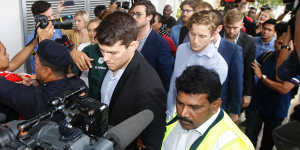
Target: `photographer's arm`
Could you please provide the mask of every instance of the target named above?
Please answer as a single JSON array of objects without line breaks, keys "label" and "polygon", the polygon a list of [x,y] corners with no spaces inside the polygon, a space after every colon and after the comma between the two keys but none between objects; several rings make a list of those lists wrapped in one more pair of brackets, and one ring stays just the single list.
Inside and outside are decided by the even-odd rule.
[{"label": "photographer's arm", "polygon": [[109,8],[105,13],[103,16],[103,18],[104,18],[109,15],[113,13],[113,12],[117,10],[118,7],[117,2],[112,3],[109,7]]},{"label": "photographer's arm", "polygon": [[[24,48],[17,54],[15,55],[11,61],[10,60],[9,67],[5,70],[12,72],[19,68],[27,59],[32,53],[32,52],[37,44],[38,43],[36,39],[34,39],[33,41]],[[48,26],[44,29],[39,28],[37,31],[37,38],[41,41],[45,39],[51,39],[52,36],[54,31],[54,28],[51,22],[50,22]]]},{"label": "photographer's arm", "polygon": [[37,44],[37,40],[35,38],[30,44],[25,47],[13,57],[13,58],[9,63],[9,67],[5,70],[12,72],[13,72],[19,68],[22,64],[24,64],[28,57],[31,55],[34,48]]},{"label": "photographer's arm", "polygon": [[61,0],[58,5],[56,10],[56,14],[55,18],[59,18],[61,16],[59,15],[61,12],[65,7],[64,5],[63,7],[64,1],[65,0]]}]

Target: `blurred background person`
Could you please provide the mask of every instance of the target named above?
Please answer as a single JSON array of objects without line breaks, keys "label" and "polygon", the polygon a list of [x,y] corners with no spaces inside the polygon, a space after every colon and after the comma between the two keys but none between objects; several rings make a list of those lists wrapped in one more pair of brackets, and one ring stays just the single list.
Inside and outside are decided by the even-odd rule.
[{"label": "blurred background person", "polygon": [[274,18],[272,9],[271,8],[266,6],[267,7],[262,7],[261,10],[260,15],[259,13],[258,19],[256,25],[256,35],[259,36],[260,36],[262,31],[263,25],[264,22],[272,18]]},{"label": "blurred background person", "polygon": [[107,10],[106,6],[104,5],[97,5],[94,10],[95,20],[96,18],[99,19],[103,20],[103,17]]},{"label": "blurred background person", "polygon": [[173,12],[171,5],[167,4],[167,6],[166,4],[163,10],[163,14],[162,19],[163,26],[165,26],[167,32],[170,33],[171,28],[176,24],[176,19],[172,16],[171,15]]}]

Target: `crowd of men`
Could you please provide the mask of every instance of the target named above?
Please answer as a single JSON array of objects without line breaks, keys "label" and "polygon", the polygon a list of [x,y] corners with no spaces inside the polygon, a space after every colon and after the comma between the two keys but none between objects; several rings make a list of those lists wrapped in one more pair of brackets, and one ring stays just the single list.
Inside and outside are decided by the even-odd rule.
[{"label": "crowd of men", "polygon": [[[54,97],[62,96],[64,91],[84,86],[88,87],[88,95],[109,106],[109,124],[113,126],[143,110],[150,109],[154,114],[154,118],[150,125],[125,149],[174,150],[203,149],[212,150],[230,150],[235,149],[255,150],[259,133],[264,125],[262,138],[260,146],[260,150],[272,150],[274,143],[272,134],[275,129],[280,126],[287,116],[291,100],[297,93],[300,76],[295,75],[292,80],[283,80],[278,76],[278,72],[284,74],[287,70],[279,71],[280,67],[290,55],[297,58],[292,36],[292,27],[287,23],[272,17],[272,9],[264,7],[258,15],[259,9],[252,7],[245,12],[244,8],[246,1],[243,0],[228,7],[223,11],[214,9],[210,4],[201,0],[185,0],[180,4],[181,15],[177,20],[171,16],[173,12],[171,5],[164,6],[163,15],[157,13],[152,1],[142,0],[134,3],[128,12],[117,8],[115,2],[108,8],[99,5],[95,9],[95,15],[101,22],[94,30],[94,38],[97,44],[90,44],[80,51],[75,46],[70,49],[54,40],[62,37],[61,29],[54,29],[51,21],[45,29],[38,28],[28,36],[25,48],[20,51],[10,62],[5,47],[1,42],[0,49],[0,71],[14,71],[30,57],[33,74],[31,78],[21,76],[24,81],[15,83],[0,77],[0,104],[2,112],[8,116],[7,121],[21,117],[25,120],[49,110],[48,102]],[[49,20],[53,19],[53,11],[50,3],[43,1],[36,1],[32,6],[33,16],[43,15],[47,16]],[[239,127],[239,117],[243,111],[246,115],[246,121],[241,124],[246,127],[244,133]],[[88,86],[80,78],[82,72],[88,72]]]}]

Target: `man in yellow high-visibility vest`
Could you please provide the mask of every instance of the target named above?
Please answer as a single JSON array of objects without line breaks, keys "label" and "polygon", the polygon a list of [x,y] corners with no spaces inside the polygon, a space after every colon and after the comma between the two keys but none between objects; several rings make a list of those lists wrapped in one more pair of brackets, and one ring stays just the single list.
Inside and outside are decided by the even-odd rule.
[{"label": "man in yellow high-visibility vest", "polygon": [[177,116],[168,123],[163,141],[162,150],[255,150],[249,139],[245,135],[235,124],[225,112],[220,108],[222,101],[220,97],[221,93],[221,84],[217,73],[202,66],[195,65],[187,68],[176,80],[177,97],[176,106]]}]

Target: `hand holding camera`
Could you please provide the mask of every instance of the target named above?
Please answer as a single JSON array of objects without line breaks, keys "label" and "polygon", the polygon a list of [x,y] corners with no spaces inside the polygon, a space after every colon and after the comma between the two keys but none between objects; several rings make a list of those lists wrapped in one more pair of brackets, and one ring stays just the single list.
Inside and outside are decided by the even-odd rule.
[{"label": "hand holding camera", "polygon": [[40,28],[40,26],[39,28],[40,24],[36,25],[38,26],[37,29],[37,38],[38,38],[40,42],[46,39],[51,39],[52,35],[53,37],[54,29],[54,25],[53,27],[52,22],[51,22],[44,28]]}]

